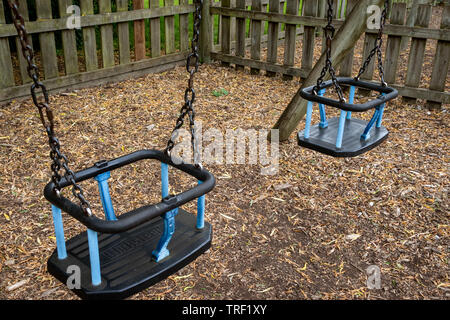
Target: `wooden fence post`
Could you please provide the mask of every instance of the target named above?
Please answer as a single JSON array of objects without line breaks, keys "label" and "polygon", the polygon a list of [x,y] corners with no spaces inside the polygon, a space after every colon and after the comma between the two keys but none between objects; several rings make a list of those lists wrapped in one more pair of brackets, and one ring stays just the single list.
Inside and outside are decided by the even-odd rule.
[{"label": "wooden fence post", "polygon": [[[450,62],[450,41],[443,41],[439,40],[437,44],[436,51],[430,85],[429,89],[442,92],[445,90],[445,86]],[[450,5],[446,5],[443,10],[441,24],[441,29],[444,30],[450,29]],[[430,109],[434,109],[441,108],[442,104],[441,103],[428,100],[425,106]]]},{"label": "wooden fence post", "polygon": [[[78,59],[76,41],[76,35],[74,30],[63,30],[62,33],[63,50],[65,67],[65,75],[78,73],[79,70],[78,65]],[[72,0],[59,0],[58,2],[59,12],[61,17],[67,17],[71,15],[67,12],[68,7],[72,5]]]},{"label": "wooden fence post", "polygon": [[[86,27],[82,29],[83,34],[84,54],[85,59],[86,71],[92,71],[98,69],[98,61],[96,45],[96,40],[95,27]],[[81,13],[83,16],[88,15],[93,15],[94,11],[93,0],[81,0],[80,5],[81,3]]]},{"label": "wooden fence post", "polygon": [[[389,84],[395,84],[396,80],[398,64],[400,53],[400,49],[401,45],[402,37],[389,35],[387,40],[385,60],[384,65],[385,77],[385,81]],[[406,14],[406,3],[393,3],[392,10],[390,16],[390,25],[404,25],[404,21]]]},{"label": "wooden fence post", "polygon": [[[277,62],[279,29],[279,22],[269,22],[268,33],[268,41],[267,45],[268,49],[267,54],[267,63],[275,63]],[[279,13],[280,7],[280,0],[269,0],[269,12]],[[266,71],[266,76],[271,77],[275,76],[277,73],[270,71]]]},{"label": "wooden fence post", "polygon": [[[129,25],[127,21],[123,23],[119,23],[118,26],[119,53],[119,58],[120,64],[126,64],[131,61],[130,56],[130,44],[129,29]],[[117,4],[117,11],[119,12],[128,11],[128,0],[116,0]]]},{"label": "wooden fence post", "polygon": [[[313,67],[313,63],[315,43],[315,33],[316,27],[304,26],[303,44],[302,61],[302,69],[309,73]],[[312,0],[306,1],[303,5],[303,16],[317,16],[317,1]]]},{"label": "wooden fence post", "polygon": [[[261,33],[263,32],[262,27],[262,22],[259,20],[251,20],[251,59],[259,61],[261,58]],[[261,0],[252,0],[252,4],[251,9],[253,11],[261,11],[262,7]],[[251,75],[259,75],[261,70],[256,68],[251,68]]]},{"label": "wooden fence post", "polygon": [[[101,35],[102,57],[103,63],[103,67],[111,67],[115,65],[114,49],[113,36],[113,27],[112,23],[107,25],[103,25],[100,27]],[[99,0],[99,13],[112,13],[111,0]]]},{"label": "wooden fence post", "polygon": [[[188,14],[183,14],[179,16],[179,20],[180,30],[179,29],[180,35],[180,51],[187,51],[189,48],[189,18],[188,20],[189,16]],[[180,0],[180,5],[186,5],[190,2],[187,0]]]},{"label": "wooden fence post", "polygon": [[[0,38],[0,70],[2,70],[2,75],[0,78],[0,88],[10,87],[14,85],[13,67],[11,58],[10,47],[9,43],[8,38]],[[6,23],[4,12],[3,2],[0,0],[0,24]],[[21,55],[21,51],[18,49],[18,55]]]},{"label": "wooden fence post", "polygon": [[[285,29],[285,44],[284,61],[284,65],[291,67],[294,66],[295,60],[296,38],[296,33],[297,25],[293,24],[286,24]],[[298,15],[299,9],[299,0],[287,0],[286,13],[293,15]],[[288,80],[292,80],[294,76],[284,74],[282,79]],[[312,0],[311,1],[315,2],[318,0]]]},{"label": "wooden fence post", "polygon": [[[411,42],[411,46],[410,53],[408,61],[407,73],[405,83],[406,86],[415,88],[419,87],[423,64],[425,50],[427,39],[412,38]],[[431,5],[419,5],[418,10],[417,18],[415,24],[416,27],[428,27],[430,21],[432,9]],[[416,98],[404,96],[402,100],[406,103],[412,104],[416,103]]]},{"label": "wooden fence post", "polygon": [[[52,32],[39,33],[40,51],[41,57],[45,78],[45,79],[49,79],[54,78],[58,76],[58,68],[56,52],[56,47],[54,33]],[[52,19],[52,11],[51,2],[47,0],[36,0],[36,11],[38,19]]]},{"label": "wooden fence post", "polygon": [[[241,18],[236,18],[236,56],[244,58],[245,56],[245,42],[246,28],[245,19]],[[236,0],[236,8],[239,9],[245,9],[245,0]],[[244,70],[244,66],[236,64],[236,69],[239,70]]]},{"label": "wooden fence post", "polygon": [[[170,54],[174,52],[175,52],[175,20],[174,16],[166,16],[165,18],[164,16],[165,30],[165,50],[166,54]],[[174,6],[174,0],[164,0],[164,4],[166,7],[170,7]],[[204,0],[205,3],[208,0]]]},{"label": "wooden fence post", "polygon": [[[161,46],[160,25],[160,18],[158,17],[159,18],[154,18],[150,19],[150,23],[151,43],[151,57],[153,58],[161,56]],[[158,8],[159,6],[159,0],[150,0],[150,8]]]},{"label": "wooden fence post", "polygon": [[[231,21],[229,16],[222,16],[221,33],[221,52],[224,54],[230,54],[231,50],[231,40],[230,27],[230,23]],[[229,8],[231,4],[230,0],[222,0],[222,7]],[[221,62],[223,66],[229,66],[229,63],[225,62]]]},{"label": "wooden fence post", "polygon": [[[134,38],[135,56],[135,60],[138,61],[144,59],[146,56],[146,50],[145,27],[145,20],[138,20],[134,22]],[[144,0],[133,0],[133,9],[135,10],[144,9]],[[159,17],[158,19],[158,29],[159,27]]]},{"label": "wooden fence post", "polygon": [[203,4],[202,15],[201,29],[200,36],[200,60],[204,63],[211,63],[211,56],[210,56],[212,49],[212,40],[213,34],[212,36],[211,19],[210,10],[211,0],[204,0]]}]

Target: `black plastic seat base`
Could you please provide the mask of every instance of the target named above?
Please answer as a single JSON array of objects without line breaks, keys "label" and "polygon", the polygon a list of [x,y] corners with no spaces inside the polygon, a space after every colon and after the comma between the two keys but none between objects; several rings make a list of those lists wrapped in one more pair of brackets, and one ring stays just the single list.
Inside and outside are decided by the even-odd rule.
[{"label": "black plastic seat base", "polygon": [[373,127],[370,131],[370,137],[367,141],[361,140],[361,136],[368,123],[368,122],[357,118],[347,119],[346,120],[341,149],[336,148],[336,141],[339,124],[339,118],[337,117],[328,120],[328,128],[320,128],[318,124],[311,127],[309,140],[304,138],[304,131],[299,132],[297,136],[298,144],[303,147],[310,149],[335,157],[353,157],[364,153],[374,148],[388,138],[388,130],[382,126],[379,128]]},{"label": "black plastic seat base", "polygon": [[196,216],[185,211],[180,208],[176,217],[176,225],[174,234],[168,246],[170,255],[157,264],[152,258],[152,252],[155,248],[164,230],[163,219],[159,217],[123,233],[113,234],[98,234],[102,281],[99,286],[92,286],[91,281],[90,265],[87,232],[78,235],[66,242],[67,253],[68,257],[60,261],[55,250],[49,259],[47,265],[49,273],[65,284],[70,274],[66,274],[68,266],[73,265],[79,266],[81,271],[81,289],[71,289],[83,299],[122,299],[139,292],[171,275],[194,260],[211,247],[212,233],[212,228],[210,224],[205,222],[205,227],[201,230],[196,229]]}]

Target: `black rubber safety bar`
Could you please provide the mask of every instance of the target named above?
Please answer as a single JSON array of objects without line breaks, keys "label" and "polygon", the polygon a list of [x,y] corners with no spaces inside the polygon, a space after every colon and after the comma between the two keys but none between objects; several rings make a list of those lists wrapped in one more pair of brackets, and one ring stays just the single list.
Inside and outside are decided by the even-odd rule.
[{"label": "black rubber safety bar", "polygon": [[[314,94],[313,90],[316,86],[312,86],[302,89],[300,92],[301,97],[309,101],[315,102],[340,109],[345,111],[362,112],[375,108],[397,97],[399,92],[394,88],[371,82],[363,81],[352,78],[337,78],[338,85],[347,85],[379,92],[380,94],[377,98],[362,104],[351,104],[343,102]],[[328,80],[321,85],[319,91],[332,86],[333,84],[332,80]],[[386,95],[381,95],[383,93]]]},{"label": "black rubber safety bar", "polygon": [[[51,203],[82,223],[88,228],[95,231],[103,233],[120,233],[131,229],[143,223],[162,215],[167,212],[176,208],[207,193],[213,189],[215,185],[215,179],[213,175],[206,170],[190,164],[174,164],[170,158],[164,152],[157,150],[142,150],[108,161],[102,161],[98,162],[93,166],[75,173],[75,180],[77,183],[94,177],[102,173],[114,170],[138,161],[146,159],[154,159],[167,164],[184,172],[203,182],[191,189],[176,195],[157,204],[149,205],[138,208],[119,216],[117,221],[108,221],[97,218],[94,215],[90,216],[86,215],[81,207],[70,200],[62,196],[58,197],[54,190],[55,186],[53,182],[48,183],[44,190],[44,197]],[[61,181],[61,189],[71,185],[64,177]]]}]

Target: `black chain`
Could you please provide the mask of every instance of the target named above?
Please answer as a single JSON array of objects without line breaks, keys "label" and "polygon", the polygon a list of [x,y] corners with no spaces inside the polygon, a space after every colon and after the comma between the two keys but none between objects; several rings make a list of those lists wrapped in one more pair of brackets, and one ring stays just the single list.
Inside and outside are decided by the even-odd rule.
[{"label": "black chain", "polygon": [[189,74],[188,86],[185,91],[184,100],[184,104],[180,111],[180,114],[176,122],[176,125],[167,144],[165,151],[169,156],[175,145],[174,138],[176,140],[177,132],[183,125],[185,116],[188,115],[191,138],[191,142],[194,158],[194,164],[197,166],[201,166],[199,157],[200,157],[198,150],[198,145],[195,133],[195,116],[194,103],[196,94],[194,88],[194,75],[198,72],[200,60],[199,53],[200,27],[202,18],[201,13],[203,6],[203,0],[194,0],[195,8],[193,30],[193,36],[191,44],[192,52],[187,56],[186,68]]},{"label": "black chain", "polygon": [[[13,15],[13,22],[17,31],[21,45],[22,53],[27,62],[27,72],[29,76],[33,81],[31,88],[31,94],[34,105],[38,108],[40,119],[45,129],[49,139],[49,144],[51,149],[50,154],[52,161],[51,167],[52,175],[51,179],[55,186],[55,192],[59,197],[61,189],[60,185],[62,178],[60,171],[64,168],[64,176],[68,182],[72,184],[72,194],[80,200],[82,210],[88,215],[92,215],[89,202],[85,199],[83,189],[76,183],[74,172],[69,168],[68,159],[60,150],[60,143],[54,132],[54,116],[52,110],[49,105],[49,97],[48,92],[45,86],[39,79],[39,70],[37,66],[34,62],[34,52],[30,44],[23,17],[19,12],[19,6],[18,1],[8,0],[8,4],[12,11]],[[39,88],[44,98],[42,103],[37,97],[37,91]]]},{"label": "black chain", "polygon": [[381,48],[382,48],[383,41],[382,37],[384,32],[384,28],[386,24],[386,21],[390,4],[389,0],[385,0],[384,8],[381,14],[380,24],[380,28],[376,39],[375,40],[375,45],[364,62],[355,79],[359,80],[362,75],[366,70],[371,61],[375,54],[377,54],[378,64],[378,68],[382,86],[388,86],[384,79],[384,69],[382,59],[382,52]]},{"label": "black chain", "polygon": [[328,0],[328,4],[327,17],[328,23],[326,27],[324,27],[324,32],[326,40],[326,62],[324,67],[321,72],[320,76],[317,80],[317,84],[313,89],[313,93],[317,95],[324,81],[327,71],[330,75],[335,89],[338,95],[341,102],[345,102],[343,91],[339,84],[337,80],[336,73],[332,63],[331,57],[332,41],[334,37],[335,33],[335,28],[332,23],[333,15],[333,0]]}]

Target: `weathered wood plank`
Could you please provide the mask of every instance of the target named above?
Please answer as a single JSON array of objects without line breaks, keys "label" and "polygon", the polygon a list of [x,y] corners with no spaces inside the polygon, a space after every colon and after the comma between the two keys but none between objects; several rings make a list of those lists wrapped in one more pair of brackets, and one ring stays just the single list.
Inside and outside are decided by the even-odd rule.
[{"label": "weathered wood plank", "polygon": [[[304,26],[303,42],[302,55],[302,68],[306,70],[312,70],[313,65],[315,42],[315,37],[316,27]],[[317,8],[318,6],[317,1],[309,0],[311,1],[306,1],[303,5],[303,15],[306,16],[313,17],[317,15]]]},{"label": "weathered wood plank", "polygon": [[[444,91],[446,83],[450,61],[450,42],[446,41],[438,41],[436,51],[430,85],[428,89],[435,91]],[[444,7],[442,15],[441,25],[440,28],[446,30],[450,29],[450,4]],[[441,107],[441,103],[433,101],[432,99],[428,99],[426,106],[430,109],[436,109]]]},{"label": "weathered wood plank", "polygon": [[[296,31],[297,25],[287,24],[285,26],[285,44],[284,61],[284,65],[290,67],[294,66],[295,60],[296,38]],[[297,15],[299,11],[299,0],[287,0],[286,9],[287,14]],[[283,78],[286,80],[292,80],[292,76],[287,74],[283,74]],[[310,0],[314,2],[318,0]]]},{"label": "weathered wood plank", "polygon": [[[405,84],[408,87],[419,87],[422,70],[426,44],[427,39],[422,39],[412,38],[411,43],[411,48],[409,57],[406,77]],[[424,28],[428,27],[430,21],[432,9],[431,5],[419,5],[418,10],[415,26]],[[416,102],[416,98],[405,97],[404,95],[403,100],[404,102],[412,104]]]},{"label": "weathered wood plank", "polygon": [[[339,71],[339,75],[343,77],[350,77],[352,74],[354,59],[354,49],[353,47],[344,59],[340,66]],[[347,3],[346,14],[347,18],[351,12],[356,4],[358,0],[348,0]],[[343,9],[341,6],[341,10]]]},{"label": "weathered wood plank", "polygon": [[[224,54],[230,54],[231,46],[231,21],[229,16],[222,16],[221,33],[221,52]],[[222,0],[222,4],[221,2],[222,7],[226,8],[230,8],[231,4],[231,0]],[[230,65],[226,62],[222,62],[222,65],[226,66]]]},{"label": "weathered wood plank", "polygon": [[[175,20],[174,16],[166,16],[165,18],[164,16],[165,30],[165,48],[166,54],[169,54],[175,52]],[[164,5],[167,7],[173,7],[174,5],[174,0],[164,0]]]},{"label": "weathered wood plank", "polygon": [[[130,43],[129,30],[129,26],[128,22],[118,23],[118,30],[119,52],[119,60],[120,64],[126,64],[131,61],[130,54]],[[116,0],[117,6],[117,12],[128,12],[128,0]]]},{"label": "weathered wood plank", "polygon": [[[245,57],[245,40],[246,28],[245,19],[243,18],[237,18],[236,21],[236,56],[241,57]],[[245,9],[245,0],[236,0],[236,8],[241,9]],[[245,66],[237,64],[236,65],[236,69],[239,70],[243,70]]]},{"label": "weathered wood plank", "polygon": [[[14,80],[13,67],[11,57],[11,53],[8,38],[0,38],[0,70],[2,70],[2,75],[0,78],[0,88],[11,87],[9,86],[14,86]],[[6,23],[4,12],[4,8],[2,0],[0,1],[0,24]],[[20,49],[19,52],[20,55]]]},{"label": "weathered wood plank", "polygon": [[210,54],[212,50],[213,40],[212,41],[213,33],[212,23],[213,23],[212,17],[210,14],[210,6],[211,0],[207,0],[203,2],[203,6],[201,14],[202,18],[200,29],[200,37],[199,41],[200,51],[200,58],[201,62],[205,63],[209,63],[211,60]]},{"label": "weathered wood plank", "polygon": [[[250,52],[251,56],[251,59],[259,61],[261,58],[261,43],[262,23],[260,20],[251,20],[251,48]],[[257,0],[253,0],[251,8],[252,11],[262,11],[262,6],[261,1]],[[256,68],[251,68],[250,72],[254,75],[258,75],[260,73],[260,69]]]},{"label": "weathered wood plank", "polygon": [[[150,19],[150,23],[151,43],[151,54],[152,58],[159,57],[161,54],[161,49],[160,22],[160,18],[158,17],[159,18],[154,18]],[[154,9],[159,8],[159,0],[150,0],[150,9]]]},{"label": "weathered wood plank", "polygon": [[[90,71],[98,69],[98,65],[97,48],[96,42],[95,27],[85,27],[82,29],[83,35],[84,53],[86,70]],[[94,11],[93,0],[80,0],[81,8],[81,12],[82,16],[93,15]]]},{"label": "weathered wood plank", "polygon": [[[65,74],[73,74],[79,72],[78,63],[78,56],[76,42],[76,35],[74,30],[63,30],[61,34],[62,36],[63,49],[65,70]],[[67,13],[68,8],[72,5],[72,0],[58,0],[59,13],[62,18],[67,17],[71,15],[71,12]]]},{"label": "weathered wood plank", "polygon": [[[268,31],[268,45],[267,58],[267,62],[273,64],[277,62],[278,49],[278,45],[279,23],[277,22],[269,22]],[[280,4],[279,0],[269,0],[269,12],[278,13],[280,9]],[[276,73],[270,71],[266,71],[266,76],[271,77],[275,76]]]},{"label": "weathered wood plank", "polygon": [[[40,50],[45,79],[54,78],[58,76],[58,66],[56,52],[56,47],[54,34],[53,32],[39,33]],[[36,11],[38,19],[52,19],[52,11],[51,2],[47,0],[36,0]]]},{"label": "weathered wood plank", "polygon": [[[29,76],[27,70],[28,64],[23,55],[19,52],[18,56],[21,79],[23,84],[28,83],[32,81]],[[21,2],[19,8],[19,12],[22,16],[23,18],[26,23],[29,19],[28,6],[26,1],[22,1],[24,2]],[[33,49],[33,45],[32,41],[33,37],[29,32],[27,27],[27,31],[29,34],[29,44]],[[19,39],[20,38],[16,37],[16,48],[21,48],[21,44]],[[16,35],[17,33],[16,29],[15,29],[13,25],[10,25],[11,28],[14,28],[13,31],[12,35]]]},{"label": "weathered wood plank", "polygon": [[[398,36],[388,36],[384,66],[385,76],[385,81],[389,84],[394,84],[396,81],[397,72],[402,38]],[[404,24],[406,13],[406,3],[394,3],[392,7],[391,15],[390,20],[390,24],[396,24],[400,25]]]},{"label": "weathered wood plank", "polygon": [[[138,61],[144,59],[146,56],[146,50],[145,27],[145,20],[139,20],[134,22],[134,42],[135,60]],[[144,0],[133,0],[133,10],[137,10],[144,9]]]},{"label": "weathered wood plank", "polygon": [[[189,27],[188,14],[181,14],[180,16],[179,14],[180,34],[180,49],[181,51],[185,51],[189,49],[189,33],[188,29]],[[188,4],[188,0],[180,0],[180,5],[186,5]]]}]

